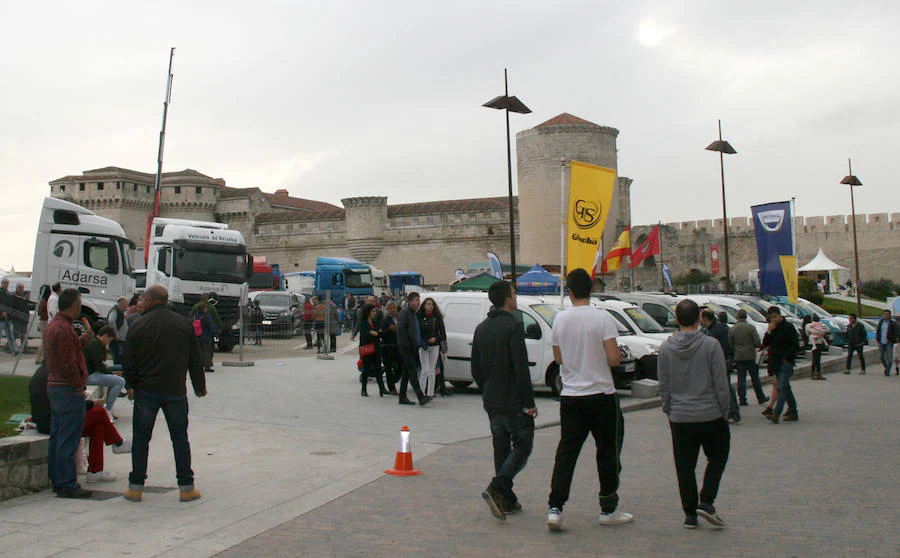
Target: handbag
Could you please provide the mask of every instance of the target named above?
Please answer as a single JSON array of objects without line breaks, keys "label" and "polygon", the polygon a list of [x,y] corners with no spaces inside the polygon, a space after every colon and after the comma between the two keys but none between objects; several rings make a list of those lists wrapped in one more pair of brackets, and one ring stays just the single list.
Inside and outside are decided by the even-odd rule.
[{"label": "handbag", "polygon": [[376,354],[376,347],[374,342],[365,345],[359,346],[359,353],[361,357],[367,357]]}]

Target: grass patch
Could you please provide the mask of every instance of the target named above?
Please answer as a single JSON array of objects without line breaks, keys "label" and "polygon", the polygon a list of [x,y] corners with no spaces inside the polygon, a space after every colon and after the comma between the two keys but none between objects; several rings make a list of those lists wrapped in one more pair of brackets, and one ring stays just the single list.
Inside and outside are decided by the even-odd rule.
[{"label": "grass patch", "polygon": [[19,376],[12,377],[8,376],[0,376],[0,438],[17,434],[16,425],[9,425],[3,424],[9,419],[11,415],[21,413],[30,413],[30,400],[28,390],[28,384],[31,377]]},{"label": "grass patch", "polygon": [[[821,307],[830,313],[835,314],[848,314],[857,312],[857,307],[855,302],[845,301],[826,297]],[[881,317],[883,310],[864,304],[862,306],[862,317]]]}]

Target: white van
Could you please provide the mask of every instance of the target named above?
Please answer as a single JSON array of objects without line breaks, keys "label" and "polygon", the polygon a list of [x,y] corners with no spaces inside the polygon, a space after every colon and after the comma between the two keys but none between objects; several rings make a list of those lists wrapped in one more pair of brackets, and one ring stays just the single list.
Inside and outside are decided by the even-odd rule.
[{"label": "white van", "polygon": [[[448,349],[445,365],[445,376],[454,386],[463,387],[470,385],[473,381],[471,374],[471,347],[475,329],[486,317],[492,305],[486,292],[433,292],[421,294],[421,301],[431,298],[436,302],[444,318]],[[518,315],[523,323],[532,383],[536,386],[548,386],[556,396],[561,390],[561,382],[557,365],[554,360],[552,346],[552,326],[554,318],[561,310],[558,306],[535,296],[517,295]],[[629,350],[619,343],[622,364],[613,371],[617,387],[627,387],[635,374],[635,362]]]},{"label": "white van", "polygon": [[657,379],[657,364],[659,347],[672,333],[667,331],[647,313],[637,306],[628,302],[617,300],[599,300],[591,298],[591,302],[593,306],[606,310],[624,330],[620,335],[619,341],[628,346],[637,363],[637,377],[644,378]]},{"label": "white van", "polygon": [[735,325],[737,311],[742,309],[746,311],[748,315],[747,322],[755,327],[761,339],[765,336],[768,328],[767,318],[758,312],[751,306],[745,302],[740,301],[723,296],[707,295],[687,295],[684,297],[693,300],[702,307],[705,306],[714,311],[717,315],[721,312],[725,312],[727,316],[727,325]]}]

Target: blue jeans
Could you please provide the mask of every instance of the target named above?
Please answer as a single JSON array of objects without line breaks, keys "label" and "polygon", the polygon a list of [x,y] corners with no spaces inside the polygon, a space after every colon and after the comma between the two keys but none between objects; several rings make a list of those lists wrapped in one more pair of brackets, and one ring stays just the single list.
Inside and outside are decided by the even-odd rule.
[{"label": "blue jeans", "polygon": [[510,505],[515,504],[518,500],[513,491],[513,479],[525,466],[533,448],[534,432],[534,418],[524,414],[513,415],[489,414],[490,424],[492,434],[494,453],[495,476],[489,485],[499,492]]},{"label": "blue jeans", "polygon": [[0,321],[0,332],[6,339],[6,349],[14,354],[18,354],[18,346],[15,340],[14,328],[12,320],[6,320],[4,321]]},{"label": "blue jeans", "polygon": [[129,476],[129,484],[132,489],[141,490],[147,477],[147,466],[149,451],[149,444],[158,412],[162,410],[165,417],[174,451],[177,482],[180,487],[191,487],[194,482],[194,474],[191,468],[191,451],[187,433],[188,421],[188,400],[186,395],[170,396],[161,395],[135,388],[134,398],[133,427],[132,470]]},{"label": "blue jeans", "polygon": [[82,393],[76,392],[73,388],[65,386],[47,386],[47,392],[51,409],[50,437],[48,447],[48,474],[54,489],[63,489],[74,490],[76,486],[76,477],[75,456],[83,431],[86,409],[85,399]]},{"label": "blue jeans", "polygon": [[789,411],[796,413],[798,412],[797,405],[790,383],[790,379],[793,374],[794,368],[792,364],[788,362],[783,362],[777,373],[778,398],[774,409],[774,413],[776,417],[780,416],[786,401]]},{"label": "blue jeans", "polygon": [[884,367],[885,375],[889,375],[893,359],[893,353],[894,345],[890,343],[886,344],[879,343],[879,352],[881,361]]},{"label": "blue jeans", "polygon": [[[102,386],[107,389],[105,407],[108,411],[112,411],[114,404],[125,385],[125,380],[120,376],[112,374],[98,373],[93,373],[88,376],[88,384]],[[113,365],[107,368],[111,371],[121,371],[121,365]]]}]

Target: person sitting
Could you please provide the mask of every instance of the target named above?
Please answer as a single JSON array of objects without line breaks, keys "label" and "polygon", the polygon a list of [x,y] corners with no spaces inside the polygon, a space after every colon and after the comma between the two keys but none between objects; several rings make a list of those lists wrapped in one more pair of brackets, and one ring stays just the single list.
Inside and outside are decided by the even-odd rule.
[{"label": "person sitting", "polygon": [[[85,400],[86,412],[82,435],[89,438],[87,482],[111,482],[117,480],[116,474],[104,471],[103,444],[111,446],[114,454],[126,454],[131,452],[131,442],[123,438],[112,423],[103,406],[103,400]],[[29,382],[29,391],[32,420],[40,434],[49,434],[51,418],[49,398],[47,394],[47,380],[49,373],[46,366],[40,366]]]},{"label": "person sitting", "polygon": [[112,341],[116,339],[115,329],[111,326],[107,325],[100,328],[96,336],[87,343],[82,350],[88,372],[88,384],[97,385],[107,388],[105,408],[113,421],[118,419],[112,412],[115,403],[125,385],[125,381],[122,375],[122,366],[116,364],[107,366],[105,362],[107,355],[107,349]]}]

